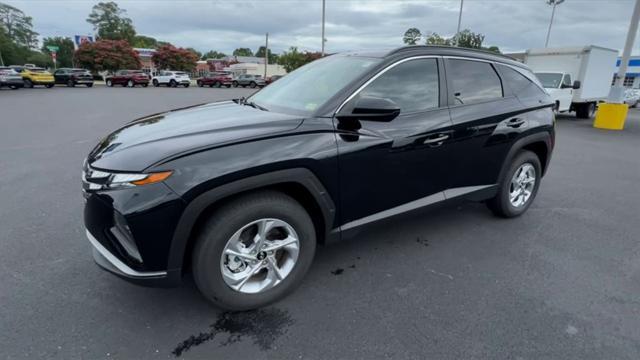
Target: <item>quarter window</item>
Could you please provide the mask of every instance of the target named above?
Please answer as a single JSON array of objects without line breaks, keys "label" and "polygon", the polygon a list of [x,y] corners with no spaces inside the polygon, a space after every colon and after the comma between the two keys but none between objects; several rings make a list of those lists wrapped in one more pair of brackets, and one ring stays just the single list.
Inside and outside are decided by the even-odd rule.
[{"label": "quarter window", "polygon": [[400,108],[402,113],[410,113],[439,107],[439,82],[437,62],[436,59],[416,59],[404,62],[388,70],[378,77],[359,93],[359,97],[373,97],[386,98],[395,102]]},{"label": "quarter window", "polygon": [[504,95],[500,79],[490,63],[468,60],[460,60],[452,59],[448,61],[449,67],[447,71],[449,77],[451,78],[452,90],[456,104],[467,104],[481,102],[500,98]]},{"label": "quarter window", "polygon": [[530,79],[518,71],[513,69],[507,66],[498,65],[504,81],[514,95],[521,97],[537,96],[545,94],[543,90]]}]

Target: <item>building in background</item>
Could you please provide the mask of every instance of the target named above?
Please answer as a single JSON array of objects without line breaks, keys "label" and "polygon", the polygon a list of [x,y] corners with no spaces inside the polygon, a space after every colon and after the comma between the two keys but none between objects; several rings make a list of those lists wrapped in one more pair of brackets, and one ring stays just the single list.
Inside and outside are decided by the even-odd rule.
[{"label": "building in background", "polygon": [[155,55],[156,50],[147,48],[134,48],[133,50],[137,52],[139,56],[140,60],[142,64],[142,70],[143,70],[151,75],[155,74],[156,70],[155,64],[153,62],[152,57],[154,53]]},{"label": "building in background", "polygon": [[[628,65],[628,67],[623,84],[624,87],[631,88],[640,88],[640,54],[635,56],[631,56]],[[621,58],[618,58],[616,64],[616,73],[614,73],[613,78],[612,85],[616,75],[621,62]]]}]

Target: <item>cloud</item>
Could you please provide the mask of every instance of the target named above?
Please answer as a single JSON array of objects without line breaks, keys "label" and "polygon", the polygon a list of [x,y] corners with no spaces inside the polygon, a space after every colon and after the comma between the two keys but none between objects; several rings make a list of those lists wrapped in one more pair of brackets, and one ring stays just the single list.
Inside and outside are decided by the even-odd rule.
[{"label": "cloud", "polygon": [[[238,47],[248,47],[254,50],[263,44],[265,32],[269,32],[271,45],[276,53],[295,45],[304,50],[316,51],[320,49],[321,17],[321,0],[199,1],[124,1],[117,1],[132,19],[139,33],[186,47],[193,47],[201,51],[214,50],[229,52]],[[455,34],[458,18],[459,2],[455,0],[448,1],[386,0],[326,0],[326,25],[327,51],[332,52],[357,49],[388,48],[402,46],[402,35],[408,27],[418,27],[423,33],[432,32],[447,35]],[[462,27],[485,34],[485,44],[499,46],[502,50],[513,51],[543,46],[552,9],[541,0],[468,0],[463,3]],[[558,6],[551,36],[550,46],[572,46],[594,44],[619,49],[623,47],[633,5],[633,0],[569,0]],[[68,36],[92,33],[92,28],[85,20],[95,2],[90,1],[50,0],[41,1],[9,0],[10,4],[21,9],[34,18],[35,29],[43,36]]]}]

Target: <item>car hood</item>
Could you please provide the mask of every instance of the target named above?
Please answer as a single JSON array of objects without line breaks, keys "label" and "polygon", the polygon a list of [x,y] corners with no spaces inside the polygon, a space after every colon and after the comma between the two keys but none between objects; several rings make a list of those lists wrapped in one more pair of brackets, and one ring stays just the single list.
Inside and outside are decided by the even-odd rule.
[{"label": "car hood", "polygon": [[152,165],[158,164],[167,159],[210,148],[228,145],[247,140],[271,136],[298,128],[302,121],[301,117],[259,110],[249,106],[241,105],[231,101],[220,102],[194,106],[148,116],[134,121],[107,136],[93,149],[87,160],[92,167],[109,170],[126,171],[142,171]]}]

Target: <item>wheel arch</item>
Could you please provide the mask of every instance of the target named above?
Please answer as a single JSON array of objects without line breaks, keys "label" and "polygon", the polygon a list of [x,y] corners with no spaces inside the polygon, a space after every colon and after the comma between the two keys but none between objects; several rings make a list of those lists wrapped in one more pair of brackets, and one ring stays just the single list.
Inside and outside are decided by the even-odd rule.
[{"label": "wheel arch", "polygon": [[553,141],[552,134],[546,131],[526,136],[516,141],[511,147],[503,163],[498,179],[502,179],[510,164],[519,151],[524,150],[528,150],[534,152],[540,160],[542,168],[542,177],[546,174],[550,160],[553,147]]},{"label": "wheel arch", "polygon": [[253,192],[265,190],[275,190],[283,192],[298,201],[309,213],[314,223],[318,242],[323,243],[329,236],[338,236],[339,234],[332,232],[336,210],[333,200],[320,181],[311,171],[305,168],[295,168],[261,174],[239,180],[216,187],[201,194],[189,202],[180,218],[172,239],[168,261],[168,269],[182,273],[190,261],[190,254],[193,247],[197,232],[208,216],[216,210],[222,203],[231,201],[238,196]]}]

